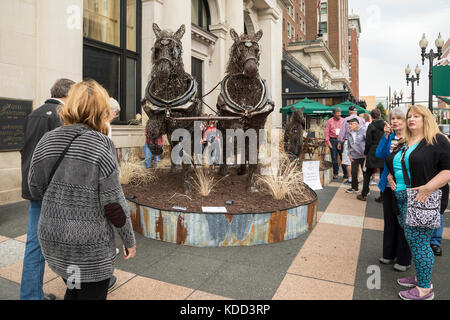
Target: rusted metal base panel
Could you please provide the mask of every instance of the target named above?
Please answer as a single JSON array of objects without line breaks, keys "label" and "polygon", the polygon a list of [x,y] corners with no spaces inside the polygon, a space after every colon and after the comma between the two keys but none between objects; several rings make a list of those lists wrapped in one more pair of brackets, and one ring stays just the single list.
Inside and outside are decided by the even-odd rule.
[{"label": "rusted metal base panel", "polygon": [[317,199],[313,203],[296,207],[286,210],[275,211],[270,213],[231,214],[193,213],[166,211],[144,206],[128,201],[129,208],[134,230],[149,238],[178,244],[201,247],[240,246],[247,246],[280,242],[296,238],[315,225],[317,210]]}]

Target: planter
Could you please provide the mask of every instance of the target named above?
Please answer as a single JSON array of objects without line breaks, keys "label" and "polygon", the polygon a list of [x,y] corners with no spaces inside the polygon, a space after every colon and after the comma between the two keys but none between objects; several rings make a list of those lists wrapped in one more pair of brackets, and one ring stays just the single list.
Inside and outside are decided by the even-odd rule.
[{"label": "planter", "polygon": [[147,206],[128,200],[131,218],[134,230],[148,238],[184,245],[200,247],[247,246],[275,243],[297,238],[303,233],[313,228],[317,222],[317,195],[312,191],[316,197],[311,202],[285,209],[275,209],[262,213],[214,213],[171,211],[163,210]]}]

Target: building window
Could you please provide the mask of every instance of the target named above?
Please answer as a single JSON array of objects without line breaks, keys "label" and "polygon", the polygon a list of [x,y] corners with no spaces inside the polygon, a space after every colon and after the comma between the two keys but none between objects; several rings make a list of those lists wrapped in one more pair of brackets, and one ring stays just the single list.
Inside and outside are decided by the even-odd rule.
[{"label": "building window", "polygon": [[289,22],[287,22],[287,27],[288,37],[290,40],[291,36],[291,26]]},{"label": "building window", "polygon": [[192,75],[195,79],[197,82],[198,88],[197,92],[197,96],[199,97],[203,96],[203,61],[199,59],[192,57],[191,59],[191,63]]},{"label": "building window", "polygon": [[115,124],[125,124],[136,117],[136,113],[140,112],[141,88],[141,53],[141,0],[84,0],[83,19],[83,79],[95,79],[108,91],[109,95],[117,100],[122,108],[119,117],[115,120]]},{"label": "building window", "polygon": [[203,29],[209,31],[209,26],[211,23],[210,13],[209,6],[207,0],[191,0],[191,17],[192,23],[193,23]]},{"label": "building window", "polygon": [[327,14],[327,4],[326,2],[322,2],[321,5],[320,13],[323,14]]},{"label": "building window", "polygon": [[320,24],[320,28],[322,33],[327,33],[327,22],[321,22]]}]

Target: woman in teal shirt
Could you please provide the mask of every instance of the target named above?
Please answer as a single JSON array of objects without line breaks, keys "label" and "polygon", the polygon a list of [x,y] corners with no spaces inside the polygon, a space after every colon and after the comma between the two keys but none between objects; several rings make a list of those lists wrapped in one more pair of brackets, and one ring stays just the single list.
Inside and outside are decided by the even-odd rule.
[{"label": "woman in teal shirt", "polygon": [[[410,247],[417,275],[396,280],[399,284],[413,289],[399,292],[400,297],[405,300],[434,300],[434,294],[431,279],[434,263],[434,254],[430,244],[433,229],[409,226],[405,223],[407,207],[407,195],[406,188],[411,188],[418,191],[415,201],[426,202],[433,190],[442,189],[441,214],[445,211],[448,203],[449,190],[448,183],[450,179],[450,142],[444,135],[440,134],[437,124],[428,108],[421,106],[410,106],[407,115],[407,125],[404,142],[387,158],[387,165],[390,172],[388,180],[395,195],[399,210],[399,223],[403,227],[407,241]],[[402,158],[404,159],[411,186],[405,184],[401,162]]]}]

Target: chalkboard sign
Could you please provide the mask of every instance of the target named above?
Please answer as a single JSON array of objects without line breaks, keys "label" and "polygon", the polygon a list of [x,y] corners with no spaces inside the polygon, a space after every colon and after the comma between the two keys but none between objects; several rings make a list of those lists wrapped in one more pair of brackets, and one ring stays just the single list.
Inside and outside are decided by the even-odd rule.
[{"label": "chalkboard sign", "polygon": [[24,100],[16,100],[0,98],[0,151],[10,151],[19,150],[23,147],[24,139],[24,128],[26,117],[32,112],[32,101]]}]

